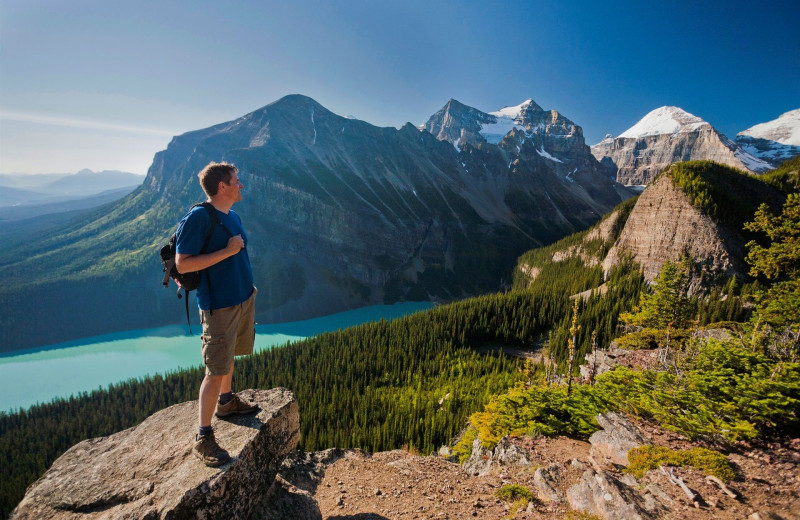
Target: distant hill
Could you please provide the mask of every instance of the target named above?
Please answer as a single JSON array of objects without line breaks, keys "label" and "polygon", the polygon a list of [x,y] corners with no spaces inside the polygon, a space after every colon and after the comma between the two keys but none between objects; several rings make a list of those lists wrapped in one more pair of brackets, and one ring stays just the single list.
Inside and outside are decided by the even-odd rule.
[{"label": "distant hill", "polygon": [[[83,197],[121,188],[130,188],[140,185],[144,179],[144,175],[113,170],[105,170],[98,172],[84,169],[76,173],[48,173],[27,175],[19,174],[0,174],[0,186],[7,188],[12,188],[39,195],[34,200],[40,200],[44,198],[68,198]],[[17,200],[14,204],[26,202],[25,200]],[[1,198],[0,204],[7,205]]]},{"label": "distant hill", "polygon": [[[54,201],[50,198],[35,202],[10,206],[0,204],[0,222],[9,222],[35,218],[39,216],[86,210],[119,200],[133,191],[138,186],[129,186],[100,192],[99,194]],[[2,190],[13,190],[13,188],[3,188]],[[0,237],[4,232],[0,230]]]},{"label": "distant hill", "polygon": [[12,310],[0,318],[0,349],[21,348],[116,330],[179,322],[183,311],[173,292],[161,289],[157,251],[188,207],[204,198],[195,174],[210,161],[228,161],[238,165],[246,198],[236,206],[251,239],[248,247],[259,291],[259,319],[263,322],[306,318],[371,304],[407,300],[450,300],[497,290],[510,284],[508,277],[519,253],[589,226],[632,193],[607,177],[585,144],[581,128],[562,116],[529,103],[512,116],[513,126],[495,145],[480,136],[457,147],[409,124],[399,129],[379,127],[333,114],[311,98],[293,94],[237,119],[173,138],[167,149],[157,154],[142,185],[119,202],[89,211],[80,222],[57,225],[36,241],[19,243],[0,251],[1,300]]}]

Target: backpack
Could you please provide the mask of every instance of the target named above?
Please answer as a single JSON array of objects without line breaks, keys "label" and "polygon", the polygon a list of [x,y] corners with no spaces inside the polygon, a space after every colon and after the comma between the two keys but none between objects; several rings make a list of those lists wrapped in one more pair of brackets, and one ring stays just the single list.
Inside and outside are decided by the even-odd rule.
[{"label": "backpack", "polygon": [[[177,294],[178,300],[184,297],[187,319],[187,324],[189,327],[189,334],[191,335],[190,323],[188,305],[188,293],[196,289],[200,285],[202,273],[206,270],[184,273],[179,273],[175,265],[177,235],[175,231],[171,236],[168,242],[161,247],[160,254],[162,265],[162,270],[164,273],[162,284],[166,289],[169,285],[169,280],[173,279],[178,286]],[[216,224],[221,224],[214,208],[209,201],[192,205],[187,214],[193,209],[198,206],[203,206],[209,214],[211,222],[211,226],[201,249],[201,254],[205,253],[210,239],[214,232]],[[181,296],[181,288],[185,293]]]}]

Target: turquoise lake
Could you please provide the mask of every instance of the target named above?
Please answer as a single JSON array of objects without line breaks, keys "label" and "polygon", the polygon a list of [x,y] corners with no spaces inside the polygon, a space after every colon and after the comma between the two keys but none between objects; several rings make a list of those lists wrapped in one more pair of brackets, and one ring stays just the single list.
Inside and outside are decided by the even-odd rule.
[{"label": "turquoise lake", "polygon": [[[202,365],[200,354],[199,326],[195,324],[192,330],[195,336],[189,336],[185,326],[178,325],[153,329],[127,331],[59,344],[17,354],[12,353],[0,357],[0,412],[27,408],[36,403],[48,402],[57,397],[68,397],[77,393],[107,387],[108,384]],[[303,321],[256,326],[255,352],[261,351],[322,333],[382,319],[388,320],[433,307],[430,302],[407,302],[393,305],[373,306]]]}]

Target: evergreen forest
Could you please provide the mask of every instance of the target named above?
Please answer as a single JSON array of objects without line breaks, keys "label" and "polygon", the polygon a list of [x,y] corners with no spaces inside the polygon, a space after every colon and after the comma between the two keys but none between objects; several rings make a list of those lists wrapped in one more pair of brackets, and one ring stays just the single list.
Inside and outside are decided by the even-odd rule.
[{"label": "evergreen forest", "polygon": [[[649,285],[636,264],[626,260],[604,275],[599,262],[620,234],[636,200],[626,201],[592,228],[520,257],[511,290],[454,302],[396,320],[371,323],[281,346],[237,361],[234,383],[237,388],[288,388],[298,396],[302,434],[301,451],[356,447],[375,452],[405,447],[425,454],[449,444],[464,458],[476,437],[489,448],[506,434],[564,434],[584,438],[597,429],[594,414],[617,409],[649,419],[694,438],[706,438],[723,448],[736,440],[800,432],[800,197],[797,193],[797,164],[764,177],[762,184],[779,194],[783,204],[753,207],[752,214],[733,218],[753,240],[748,244],[750,272],[746,280],[730,279],[690,295],[686,289],[692,258],[666,263],[659,278]],[[7,517],[29,486],[69,447],[84,439],[108,435],[137,424],[156,411],[176,403],[196,399],[202,376],[200,368],[116,384],[104,389],[0,415],[0,517]],[[743,175],[713,164],[685,162],[675,180],[705,212],[730,215],[737,199],[718,195],[713,188],[719,176]],[[608,348],[611,341],[623,348],[658,349],[660,366],[652,370],[617,369],[589,379],[580,379],[578,366],[591,351]],[[728,330],[727,339],[702,340],[699,331],[711,328]],[[509,348],[537,353],[537,361],[524,361],[503,352]],[[605,222],[610,232],[606,238],[594,231]],[[749,179],[740,183],[749,191]]]}]

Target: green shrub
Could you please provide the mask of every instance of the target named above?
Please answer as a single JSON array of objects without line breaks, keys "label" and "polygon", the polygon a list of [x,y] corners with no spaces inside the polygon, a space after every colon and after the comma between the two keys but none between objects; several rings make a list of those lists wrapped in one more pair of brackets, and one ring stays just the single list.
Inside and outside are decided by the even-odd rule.
[{"label": "green shrub", "polygon": [[665,331],[652,328],[645,328],[642,330],[629,333],[614,340],[619,348],[627,350],[642,350],[658,348],[659,344],[663,341]]},{"label": "green shrub", "polygon": [[734,341],[725,342],[710,340],[700,346],[690,364],[679,374],[669,372],[639,371],[619,367],[598,377],[594,390],[599,409],[607,408],[625,412],[656,421],[666,428],[684,434],[690,439],[697,438],[731,442],[743,439],[751,439],[767,433],[786,434],[800,426],[800,363],[772,362],[766,356],[749,351]]},{"label": "green shrub", "polygon": [[478,434],[477,428],[469,426],[460,439],[453,448],[453,453],[459,457],[459,462],[462,464],[470,457],[473,443]]},{"label": "green shrub", "polygon": [[700,344],[678,373],[641,370],[619,367],[598,377],[594,385],[574,384],[569,396],[565,385],[534,384],[529,387],[519,383],[504,394],[493,397],[483,410],[470,416],[470,424],[474,430],[459,449],[463,451],[470,449],[476,434],[485,448],[493,448],[501,437],[508,435],[565,435],[584,439],[599,428],[594,419],[599,412],[619,411],[657,422],[664,428],[681,433],[691,439],[699,438],[724,442],[733,442],[771,434],[786,435],[796,431],[800,423],[800,364],[772,361],[764,355],[747,350],[735,341],[710,340]]},{"label": "green shrub", "polygon": [[709,475],[715,476],[726,482],[732,480],[736,476],[734,468],[725,455],[717,451],[698,447],[687,450],[680,450],[676,451],[666,447],[646,445],[629,450],[628,457],[630,464],[626,471],[641,479],[648,470],[656,469],[662,465],[666,465],[679,467],[686,466],[692,466]]},{"label": "green shrub", "polygon": [[470,418],[470,424],[477,430],[483,448],[492,449],[502,437],[510,435],[543,435],[547,436],[566,435],[579,438],[586,438],[600,428],[594,418],[599,411],[591,387],[586,385],[575,385],[569,395],[565,385],[554,385],[536,384],[530,387],[518,383],[506,393],[496,396],[484,407],[484,411],[473,414]]},{"label": "green shrub", "polygon": [[534,493],[526,487],[514,484],[509,484],[501,487],[496,493],[497,497],[508,502],[515,502],[521,499],[523,499],[529,502],[536,500]]}]

